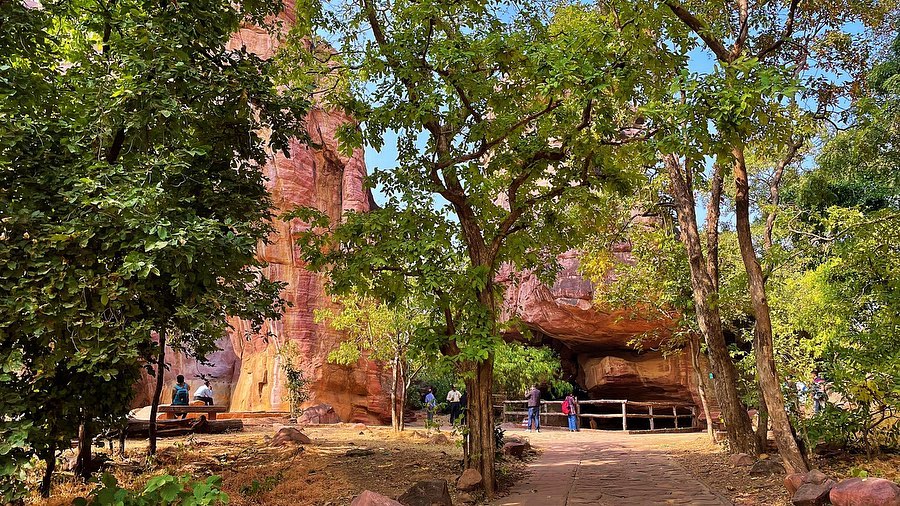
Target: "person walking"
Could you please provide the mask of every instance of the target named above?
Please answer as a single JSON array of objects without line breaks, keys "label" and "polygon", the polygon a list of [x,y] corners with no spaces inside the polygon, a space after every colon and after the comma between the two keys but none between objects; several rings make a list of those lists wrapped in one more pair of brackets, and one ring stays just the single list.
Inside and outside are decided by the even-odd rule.
[{"label": "person walking", "polygon": [[213,392],[210,386],[209,380],[204,380],[204,384],[197,388],[194,394],[194,400],[200,401],[207,405],[211,406],[214,404],[213,399]]},{"label": "person walking", "polygon": [[570,432],[573,432],[577,431],[577,408],[578,410],[577,402],[573,394],[569,393],[565,398],[562,404],[562,412],[568,416],[568,427]]},{"label": "person walking", "polygon": [[536,383],[534,384],[531,389],[526,395],[528,410],[528,431],[531,432],[533,427],[538,432],[540,432],[540,399],[541,393]]},{"label": "person walking", "polygon": [[[177,375],[176,379],[177,383],[173,388],[171,406],[185,406],[189,405],[189,386],[185,383],[185,379],[183,375]],[[182,419],[186,418],[187,413],[182,413]]]},{"label": "person walking", "polygon": [[453,425],[460,413],[460,404],[461,394],[455,387],[455,385],[451,385],[451,388],[447,395],[446,399],[449,403],[450,417],[450,424]]},{"label": "person walking", "polygon": [[825,387],[825,380],[820,376],[818,371],[814,371],[811,384],[814,414],[819,414],[824,407],[828,397]]},{"label": "person walking", "polygon": [[425,397],[425,405],[427,417],[427,427],[431,427],[434,423],[433,421],[434,413],[436,409],[436,399],[434,395],[431,387],[428,387],[426,396]]}]

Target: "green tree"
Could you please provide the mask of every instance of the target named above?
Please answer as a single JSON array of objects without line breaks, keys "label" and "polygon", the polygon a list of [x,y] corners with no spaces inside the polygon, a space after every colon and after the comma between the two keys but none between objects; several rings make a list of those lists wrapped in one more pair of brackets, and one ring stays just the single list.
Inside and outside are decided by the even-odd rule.
[{"label": "green tree", "polygon": [[[713,140],[704,150],[686,150],[683,145],[695,137],[681,134],[669,138],[671,145],[661,150],[694,162],[677,167],[676,158],[670,157],[671,172],[682,172],[682,176],[673,179],[682,200],[690,200],[690,186],[691,175],[707,156],[714,156],[718,163],[732,167],[736,233],[747,278],[754,319],[754,351],[760,389],[771,420],[776,442],[788,468],[804,472],[808,467],[793,435],[786,413],[776,369],[770,307],[766,294],[766,274],[760,263],[752,232],[750,182],[746,153],[755,144],[793,145],[796,130],[790,105],[810,102],[820,110],[806,111],[806,116],[820,117],[826,114],[838,98],[837,86],[822,82],[815,73],[805,72],[812,67],[858,70],[852,66],[854,42],[840,32],[847,19],[862,21],[869,26],[878,25],[893,5],[889,2],[874,5],[859,3],[822,5],[794,0],[752,6],[745,0],[728,3],[706,2],[683,4],[675,0],[663,0],[671,13],[714,57],[716,64],[712,72],[682,80],[674,92],[681,97],[689,115],[699,114],[702,120],[695,123],[695,129],[703,133],[699,140]],[[702,253],[698,238],[688,245],[694,273],[701,273]],[[708,271],[701,280],[706,292],[696,299],[698,307],[715,292],[715,281]],[[799,88],[791,81],[803,81],[812,92],[807,101],[793,100]],[[691,214],[684,204],[686,218]],[[683,124],[683,118],[673,124]]]},{"label": "green tree", "polygon": [[310,381],[306,377],[303,368],[301,353],[296,343],[289,339],[280,346],[277,352],[280,364],[280,367],[286,378],[285,382],[287,399],[289,406],[291,417],[295,419],[299,417],[302,412],[301,405],[308,400],[310,395],[309,386]]},{"label": "green tree", "polygon": [[269,235],[270,203],[260,168],[275,150],[286,150],[289,137],[299,132],[299,116],[309,104],[278,93],[270,65],[243,48],[227,48],[228,40],[244,21],[262,25],[282,8],[277,2],[231,3],[211,0],[192,3],[165,3],[128,0],[101,2],[58,0],[31,7],[21,2],[0,3],[0,258],[0,405],[4,450],[0,455],[5,495],[18,495],[16,473],[35,454],[49,462],[43,493],[48,493],[55,453],[80,433],[79,474],[90,473],[90,439],[103,424],[120,419],[127,412],[131,387],[143,363],[158,376],[154,406],[159,403],[167,342],[202,359],[227,329],[226,316],[238,316],[257,322],[280,311],[279,285],[259,276],[261,263],[255,259],[257,243]]},{"label": "green tree", "polygon": [[899,260],[897,246],[900,217],[897,140],[897,126],[900,121],[900,42],[894,41],[886,57],[870,71],[865,94],[852,105],[852,125],[830,137],[816,160],[818,165],[801,174],[785,190],[783,212],[793,219],[779,230],[797,261],[797,267],[774,275],[773,321],[783,338],[782,348],[792,350],[791,365],[803,375],[818,367],[830,381],[830,389],[846,401],[842,410],[831,406],[810,421],[810,436],[830,437],[848,445],[861,447],[870,455],[882,445],[897,447],[900,443],[896,422],[900,404],[898,320],[899,309],[896,289],[900,280],[895,268]]},{"label": "green tree", "polygon": [[407,391],[426,363],[415,347],[420,340],[415,339],[417,334],[425,329],[426,317],[425,312],[417,309],[413,303],[403,301],[394,308],[369,297],[352,294],[337,299],[342,308],[338,311],[319,309],[314,312],[315,323],[326,323],[335,330],[345,332],[348,337],[327,355],[330,362],[348,366],[355,365],[366,353],[366,358],[383,362],[391,372],[391,418],[393,431],[404,431],[404,415],[407,399]]},{"label": "green tree", "polygon": [[558,396],[572,391],[572,384],[562,379],[562,367],[558,354],[549,348],[537,346],[530,346],[514,342],[501,344],[496,348],[494,370],[495,389],[501,390],[511,397],[519,398],[526,389],[534,384],[545,384],[549,385],[553,393]]},{"label": "green tree", "polygon": [[[457,253],[458,262],[403,271],[434,298],[444,317],[441,350],[455,357],[468,378],[470,447],[465,465],[482,473],[489,496],[495,489],[492,395],[494,347],[500,342],[495,274],[505,262],[520,268],[551,266],[573,235],[571,202],[591,199],[588,188],[625,189],[632,166],[623,159],[635,149],[634,144],[652,134],[654,126],[645,122],[639,105],[664,82],[668,52],[648,42],[653,32],[643,23],[643,12],[633,11],[626,24],[612,10],[569,6],[552,9],[553,19],[546,19],[546,5],[526,1],[515,4],[478,0],[455,2],[395,2],[385,6],[366,0],[360,3],[343,2],[325,3],[318,21],[338,37],[334,45],[343,61],[330,69],[348,73],[348,87],[336,87],[330,102],[345,105],[361,123],[359,131],[347,132],[348,139],[380,147],[385,131],[398,131],[399,166],[391,171],[376,171],[372,178],[388,196],[388,205],[375,217],[349,219],[366,240],[335,243],[324,250],[304,239],[311,250],[329,253],[327,261],[311,258],[314,268],[365,261],[367,270],[401,270],[432,252],[435,239]],[[387,241],[397,258],[371,253]],[[331,274],[361,270],[338,266]],[[437,238],[432,224],[447,234]],[[653,7],[646,14],[658,17]]]}]

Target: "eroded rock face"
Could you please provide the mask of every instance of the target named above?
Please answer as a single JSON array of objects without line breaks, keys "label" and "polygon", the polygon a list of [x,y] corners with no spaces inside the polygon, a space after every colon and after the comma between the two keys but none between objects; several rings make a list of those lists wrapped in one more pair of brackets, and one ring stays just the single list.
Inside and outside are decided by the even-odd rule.
[{"label": "eroded rock face", "polygon": [[[216,403],[228,405],[232,411],[288,410],[277,350],[283,343],[294,341],[307,367],[306,376],[311,380],[309,405],[329,403],[343,421],[384,421],[390,419],[384,372],[378,364],[363,359],[354,368],[327,364],[326,357],[342,338],[341,334],[313,322],[313,310],[333,306],[325,294],[323,276],[306,271],[292,237],[307,226],[298,220],[284,222],[279,220],[274,223],[275,231],[268,244],[260,245],[258,256],[269,264],[265,271],[266,277],[288,283],[282,295],[290,304],[281,320],[267,323],[259,335],[253,335],[245,321],[233,320],[234,332],[217,344],[223,350],[209,357],[210,365],[202,365],[186,357],[171,353],[162,402],[167,402],[175,374],[184,374],[192,390],[201,383],[196,379],[202,375],[210,377]],[[347,211],[365,212],[370,208],[371,197],[364,185],[366,171],[362,149],[347,157],[338,150],[336,136],[338,128],[352,120],[343,114],[316,108],[305,119],[313,148],[296,141],[291,143],[289,159],[280,153],[263,168],[275,207],[276,215],[299,206],[313,206],[337,221]],[[231,47],[243,46],[265,58],[271,57],[279,42],[263,30],[245,26],[231,41]],[[136,405],[149,404],[153,389],[151,377],[137,386]],[[294,2],[289,0],[281,17],[288,27],[294,20]]]},{"label": "eroded rock face", "polygon": [[693,402],[692,387],[695,382],[689,363],[683,355],[664,357],[658,352],[638,354],[626,351],[620,351],[596,356],[588,353],[579,355],[579,384],[595,398],[633,400],[637,401],[670,400]]},{"label": "eroded rock face", "polygon": [[[639,338],[644,350],[651,350],[670,337],[675,321],[644,319],[627,310],[603,310],[593,304],[594,286],[579,273],[579,253],[571,250],[558,258],[562,268],[553,287],[545,286],[534,274],[518,272],[509,267],[503,269],[497,279],[506,287],[504,299],[504,318],[518,317],[546,344],[553,346],[560,354],[569,379],[573,379],[594,398],[646,401],[679,401],[700,404],[697,385],[698,380],[686,353],[676,353],[665,357],[658,351],[637,352],[630,342]],[[632,262],[627,247],[620,247],[614,253],[621,263]]]},{"label": "eroded rock face", "polygon": [[[640,319],[633,316],[631,310],[600,310],[593,303],[593,284],[579,273],[579,252],[570,251],[559,256],[561,268],[553,287],[546,287],[534,274],[517,272],[507,265],[502,269],[497,280],[507,288],[504,295],[504,314],[507,318],[515,315],[522,319],[528,326],[564,343],[575,352],[626,349],[629,341],[639,335],[653,336],[644,343],[646,347],[658,346],[660,339],[669,335],[669,329],[673,322]],[[627,250],[623,249],[614,253],[624,263],[630,261]]]}]

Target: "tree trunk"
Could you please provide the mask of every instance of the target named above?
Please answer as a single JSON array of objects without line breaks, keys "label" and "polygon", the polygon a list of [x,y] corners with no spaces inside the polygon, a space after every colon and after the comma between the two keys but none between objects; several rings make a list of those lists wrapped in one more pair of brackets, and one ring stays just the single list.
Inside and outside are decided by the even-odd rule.
[{"label": "tree trunk", "polygon": [[749,212],[749,184],[742,146],[735,146],[732,151],[735,161],[734,174],[736,186],[735,193],[735,209],[737,236],[742,259],[747,275],[752,305],[755,317],[754,348],[759,382],[772,424],[775,440],[788,472],[808,472],[808,465],[792,433],[776,371],[770,310],[766,296],[764,277],[753,246]]},{"label": "tree trunk", "polygon": [[126,445],[127,431],[126,433],[127,421],[121,428],[118,437],[119,448],[118,450],[119,456],[124,458],[126,453]]},{"label": "tree trunk", "polygon": [[149,436],[148,455],[155,455],[157,446],[156,443],[157,421],[158,409],[164,382],[165,360],[166,332],[164,329],[159,331],[159,351],[156,370],[156,383],[153,397],[151,405],[149,425]]},{"label": "tree trunk", "polygon": [[496,479],[494,466],[495,460],[495,448],[492,397],[493,369],[493,353],[488,359],[472,364],[474,375],[468,383],[468,404],[470,408],[467,418],[469,445],[469,450],[465,458],[465,467],[475,469],[482,475],[485,491],[488,497],[493,497],[496,487]]},{"label": "tree trunk", "polygon": [[400,425],[402,422],[402,413],[398,413],[398,404],[397,391],[400,384],[399,377],[400,373],[399,358],[396,353],[392,361],[392,377],[390,398],[391,406],[391,419],[393,431],[398,432],[400,431]]},{"label": "tree trunk", "polygon": [[84,420],[79,426],[78,435],[77,454],[73,471],[76,476],[86,480],[89,478],[92,470],[92,436],[88,421]]},{"label": "tree trunk", "polygon": [[399,362],[399,369],[397,393],[397,402],[399,432],[405,430],[405,410],[407,398],[407,378],[408,374],[406,362],[403,358]]},{"label": "tree trunk", "polygon": [[56,442],[51,442],[42,457],[46,465],[46,468],[39,487],[39,493],[42,498],[48,498],[50,495],[52,483],[52,476],[55,471],[56,461]]},{"label": "tree trunk", "polygon": [[698,384],[698,393],[701,401],[701,405],[707,422],[707,431],[710,438],[711,442],[716,443],[715,435],[715,431],[713,426],[713,422],[706,393],[706,389],[704,379],[699,360],[700,352],[700,345],[699,338],[696,334],[691,333],[689,343],[692,367],[697,378]]},{"label": "tree trunk", "polygon": [[758,453],[755,436],[750,419],[737,391],[738,375],[726,345],[718,305],[718,294],[704,258],[697,224],[694,198],[690,182],[690,167],[686,165],[682,173],[680,163],[674,155],[665,155],[665,161],[681,230],[681,238],[688,255],[695,310],[699,328],[707,344],[715,394],[724,415],[729,447],[731,452]]},{"label": "tree trunk", "polygon": [[758,415],[758,423],[756,431],[756,435],[760,449],[765,452],[768,445],[768,421],[769,419],[768,412],[761,386],[759,386],[759,395],[760,397]]}]

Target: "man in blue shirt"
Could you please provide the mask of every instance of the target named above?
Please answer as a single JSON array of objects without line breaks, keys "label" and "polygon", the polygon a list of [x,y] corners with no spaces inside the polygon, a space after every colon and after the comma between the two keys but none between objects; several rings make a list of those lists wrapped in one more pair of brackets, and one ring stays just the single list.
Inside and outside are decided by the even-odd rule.
[{"label": "man in blue shirt", "polygon": [[433,418],[436,407],[436,399],[432,391],[432,387],[428,387],[428,392],[425,397],[425,404],[427,415],[427,426],[431,426],[433,423]]}]

